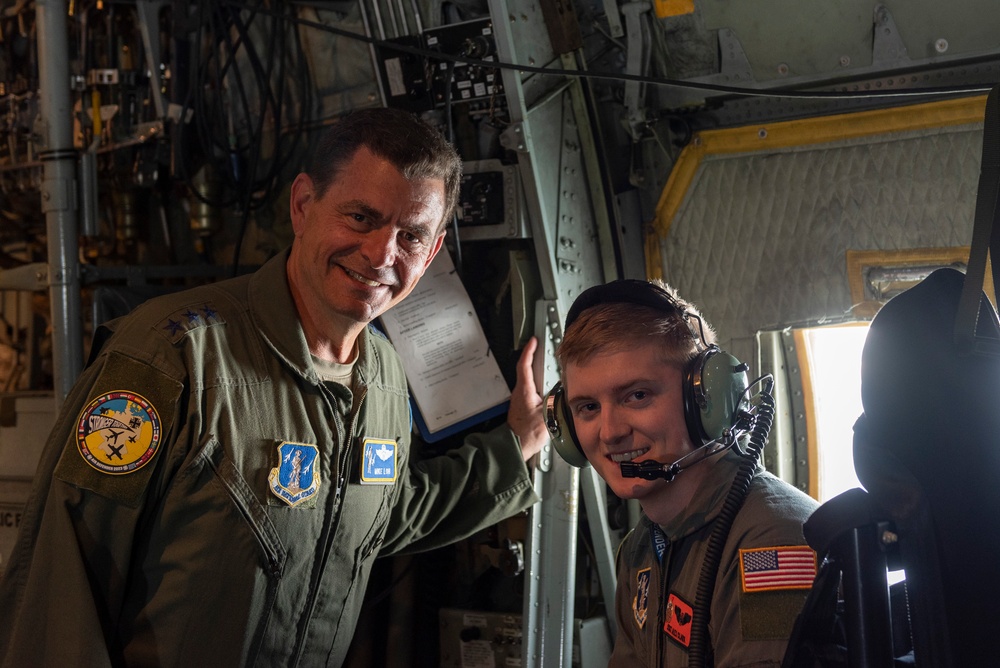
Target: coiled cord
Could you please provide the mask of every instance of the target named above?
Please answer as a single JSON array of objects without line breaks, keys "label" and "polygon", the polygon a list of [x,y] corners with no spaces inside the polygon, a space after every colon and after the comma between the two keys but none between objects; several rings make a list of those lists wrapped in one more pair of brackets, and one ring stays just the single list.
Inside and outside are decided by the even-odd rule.
[{"label": "coiled cord", "polygon": [[747,450],[710,536],[696,594],[689,647],[689,667],[704,668],[715,663],[705,663],[709,655],[708,629],[711,600],[724,546],[736,516],[744,502],[773,422],[775,411],[775,403],[772,395],[773,377],[768,374],[757,381],[764,384],[761,391]]}]

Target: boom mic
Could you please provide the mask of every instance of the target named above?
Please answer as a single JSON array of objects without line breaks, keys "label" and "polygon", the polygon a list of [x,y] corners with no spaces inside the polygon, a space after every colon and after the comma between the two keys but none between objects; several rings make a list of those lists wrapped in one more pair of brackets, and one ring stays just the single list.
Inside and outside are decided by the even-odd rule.
[{"label": "boom mic", "polygon": [[669,465],[652,460],[647,460],[638,463],[634,462],[621,462],[620,465],[622,477],[629,478],[641,478],[647,480],[663,479],[671,482],[681,469],[676,461]]},{"label": "boom mic", "polygon": [[620,462],[621,476],[627,478],[639,478],[647,480],[663,479],[670,483],[679,473],[712,456],[723,452],[731,448],[737,443],[738,439],[747,430],[733,429],[725,432],[722,437],[709,442],[676,460],[670,464],[666,464],[652,460],[646,460],[639,462]]}]

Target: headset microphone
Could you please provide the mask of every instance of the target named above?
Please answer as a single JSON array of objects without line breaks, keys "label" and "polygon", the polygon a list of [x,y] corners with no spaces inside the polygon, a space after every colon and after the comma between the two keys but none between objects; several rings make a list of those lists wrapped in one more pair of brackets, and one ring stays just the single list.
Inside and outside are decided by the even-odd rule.
[{"label": "headset microphone", "polygon": [[647,460],[640,462],[620,462],[621,477],[628,478],[639,478],[647,480],[653,480],[662,479],[668,482],[672,481],[679,473],[712,456],[726,451],[733,447],[741,436],[746,433],[746,429],[735,430],[729,430],[720,438],[709,442],[682,457],[670,464],[666,464],[652,460]]},{"label": "headset microphone", "polygon": [[620,465],[622,478],[641,478],[647,480],[651,480],[662,479],[670,483],[681,470],[677,462],[669,465],[664,464],[652,460],[648,460],[640,463],[630,462],[622,462]]}]

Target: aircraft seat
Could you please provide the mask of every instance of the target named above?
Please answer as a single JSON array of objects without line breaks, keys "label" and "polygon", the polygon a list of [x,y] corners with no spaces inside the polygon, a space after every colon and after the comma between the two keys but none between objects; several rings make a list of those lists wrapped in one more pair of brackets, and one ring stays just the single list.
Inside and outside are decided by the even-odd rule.
[{"label": "aircraft seat", "polygon": [[[864,410],[854,427],[854,466],[863,489],[853,489],[823,504],[805,524],[806,537],[823,561],[812,592],[798,621],[782,667],[826,666],[877,667],[906,664],[937,668],[960,668],[995,665],[1000,631],[1000,364],[996,347],[967,348],[954,343],[954,326],[964,275],[954,269],[939,269],[913,288],[890,300],[873,320],[862,357],[862,401]],[[1000,339],[996,313],[983,295],[976,335],[985,342]],[[887,569],[904,569],[903,595],[888,588]]]}]

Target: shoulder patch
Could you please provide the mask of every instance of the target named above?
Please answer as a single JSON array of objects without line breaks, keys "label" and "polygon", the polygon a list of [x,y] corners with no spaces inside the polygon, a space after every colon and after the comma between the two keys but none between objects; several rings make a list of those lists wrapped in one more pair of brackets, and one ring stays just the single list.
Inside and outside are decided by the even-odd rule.
[{"label": "shoulder patch", "polygon": [[81,455],[88,464],[97,470],[112,475],[128,474],[141,468],[151,461],[159,446],[161,435],[161,422],[155,406],[139,394],[128,391],[112,391],[96,397],[83,409],[77,424],[77,446]]},{"label": "shoulder patch", "polygon": [[798,545],[743,549],[739,551],[741,590],[739,597],[741,630],[744,640],[760,640],[787,639],[811,589],[817,570],[816,553],[807,546]]},{"label": "shoulder patch", "polygon": [[155,326],[155,329],[172,343],[176,343],[180,340],[189,332],[204,327],[225,324],[225,320],[210,301],[199,304],[187,306],[174,312]]},{"label": "shoulder patch", "polygon": [[743,640],[787,640],[791,635],[796,621],[809,595],[809,590],[779,590],[753,593],[739,593],[739,615]]},{"label": "shoulder patch", "polygon": [[157,459],[172,428],[182,387],[180,382],[137,360],[112,352],[97,377],[79,414],[72,433],[59,436],[67,439],[53,475],[64,481],[132,507],[137,506],[155,467],[150,465]]},{"label": "shoulder patch", "polygon": [[799,545],[743,549],[739,550],[741,583],[743,593],[795,589],[811,589],[817,571],[816,554],[810,547]]}]

